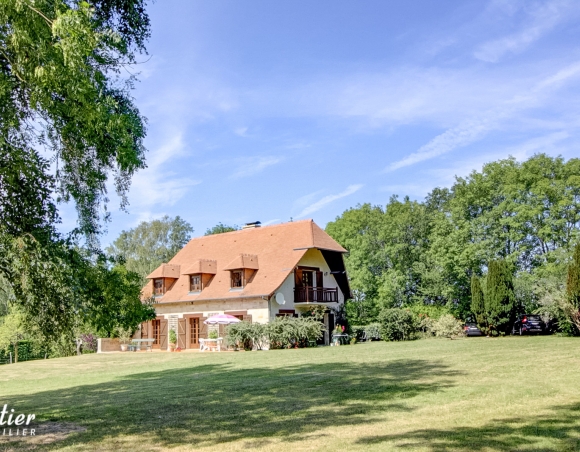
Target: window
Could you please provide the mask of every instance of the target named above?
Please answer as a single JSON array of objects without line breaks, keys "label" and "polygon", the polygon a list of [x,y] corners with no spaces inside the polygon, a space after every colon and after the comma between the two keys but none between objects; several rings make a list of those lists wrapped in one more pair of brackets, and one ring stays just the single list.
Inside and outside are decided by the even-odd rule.
[{"label": "window", "polygon": [[199,318],[191,318],[189,319],[190,323],[190,341],[191,345],[197,345],[199,342],[199,334],[200,330],[199,326]]},{"label": "window", "polygon": [[192,292],[201,291],[202,289],[201,275],[197,274],[195,275],[191,275],[190,278],[190,291]]},{"label": "window", "polygon": [[236,270],[231,272],[231,288],[243,288],[243,271],[241,270]]},{"label": "window", "polygon": [[153,338],[154,340],[153,345],[159,345],[160,343],[160,320],[153,320],[152,322]]},{"label": "window", "polygon": [[155,279],[154,282],[154,295],[156,296],[163,295],[164,293],[164,282],[162,278],[158,279]]}]

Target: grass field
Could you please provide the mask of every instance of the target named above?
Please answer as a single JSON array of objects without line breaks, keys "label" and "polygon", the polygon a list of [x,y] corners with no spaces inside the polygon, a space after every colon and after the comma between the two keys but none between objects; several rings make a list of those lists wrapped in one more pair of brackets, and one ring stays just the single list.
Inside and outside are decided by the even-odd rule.
[{"label": "grass field", "polygon": [[92,355],[0,366],[0,402],[19,412],[36,413],[42,428],[72,432],[66,438],[44,444],[26,439],[12,441],[0,440],[0,448],[18,450],[29,448],[40,450],[93,451],[214,450],[222,451],[256,449],[278,451],[324,450],[329,451],[377,450],[472,451],[580,451],[580,339],[549,337],[515,337],[499,339],[475,338],[456,340],[426,340],[402,343],[374,343],[312,349],[227,353],[156,353]]}]

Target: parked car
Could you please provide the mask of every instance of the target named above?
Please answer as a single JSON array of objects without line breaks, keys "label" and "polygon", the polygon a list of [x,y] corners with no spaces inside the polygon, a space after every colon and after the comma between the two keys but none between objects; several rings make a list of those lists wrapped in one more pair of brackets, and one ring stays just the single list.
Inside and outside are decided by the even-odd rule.
[{"label": "parked car", "polygon": [[529,333],[535,333],[542,334],[546,332],[547,330],[546,326],[539,315],[522,314],[524,315],[519,315],[513,326],[512,330],[512,334],[517,334],[521,335]]},{"label": "parked car", "polygon": [[478,327],[476,323],[466,323],[464,327],[464,329],[466,336],[482,336],[482,332]]}]

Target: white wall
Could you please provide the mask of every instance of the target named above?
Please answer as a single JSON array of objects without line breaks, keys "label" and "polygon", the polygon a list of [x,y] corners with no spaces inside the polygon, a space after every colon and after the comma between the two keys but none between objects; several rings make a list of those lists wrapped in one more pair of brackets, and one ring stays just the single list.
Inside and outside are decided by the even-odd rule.
[{"label": "white wall", "polygon": [[[315,267],[319,268],[323,273],[323,287],[328,288],[338,288],[338,303],[328,303],[329,307],[337,308],[340,304],[344,303],[344,297],[333,275],[330,274],[330,269],[321,252],[316,249],[309,249],[298,264],[298,266]],[[294,293],[295,279],[293,271],[285,280],[276,293],[280,292],[283,294],[286,301],[284,305],[279,305],[275,300],[275,295],[270,302],[270,316],[272,320],[277,315],[280,309],[295,309],[298,311],[294,305]]]}]

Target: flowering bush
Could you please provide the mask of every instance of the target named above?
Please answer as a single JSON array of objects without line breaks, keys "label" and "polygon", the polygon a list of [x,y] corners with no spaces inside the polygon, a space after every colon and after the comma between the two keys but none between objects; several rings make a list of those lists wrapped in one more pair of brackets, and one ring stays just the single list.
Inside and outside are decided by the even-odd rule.
[{"label": "flowering bush", "polygon": [[98,341],[96,336],[92,334],[82,334],[81,333],[80,338],[82,341],[82,349],[83,353],[97,353]]},{"label": "flowering bush", "polygon": [[462,336],[464,335],[463,323],[450,314],[445,314],[440,317],[435,323],[434,321],[433,330],[437,337],[441,337],[450,338]]}]

